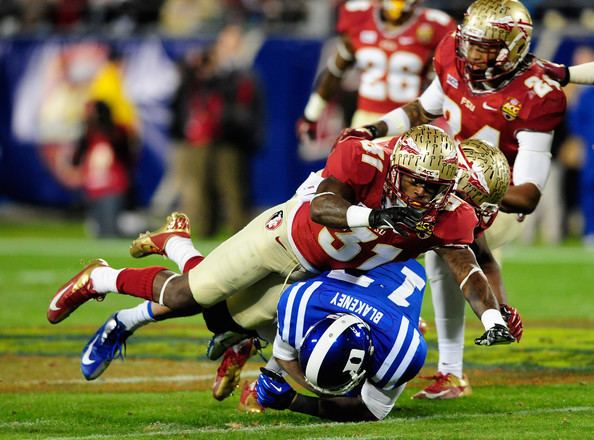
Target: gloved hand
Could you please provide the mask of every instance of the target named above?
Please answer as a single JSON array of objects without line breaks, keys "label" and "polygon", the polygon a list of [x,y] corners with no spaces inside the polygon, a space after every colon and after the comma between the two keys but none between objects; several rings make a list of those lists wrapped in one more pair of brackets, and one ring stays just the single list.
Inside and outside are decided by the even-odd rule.
[{"label": "gloved hand", "polygon": [[558,64],[547,60],[542,59],[538,59],[537,62],[539,64],[543,67],[546,75],[552,79],[560,83],[561,86],[566,86],[570,80],[569,70],[567,66],[562,64]]},{"label": "gloved hand", "polygon": [[503,318],[506,322],[508,326],[510,333],[513,335],[517,342],[519,342],[523,334],[523,324],[522,319],[517,308],[504,304],[500,304],[500,311]]},{"label": "gloved hand", "polygon": [[303,141],[304,140],[314,141],[316,139],[317,127],[317,122],[308,120],[304,115],[297,121],[296,128],[297,134],[299,139]]},{"label": "gloved hand", "polygon": [[258,403],[264,407],[280,410],[284,410],[288,408],[294,399],[297,393],[295,391],[285,380],[282,376],[272,371],[265,368],[260,368],[261,373],[258,378],[255,387]]},{"label": "gloved hand", "polygon": [[371,228],[388,229],[392,229],[401,235],[405,235],[407,231],[403,226],[407,227],[414,230],[416,225],[423,216],[423,213],[408,207],[390,207],[392,208],[378,209],[372,209],[369,218],[369,224]]},{"label": "gloved hand", "polygon": [[504,326],[500,324],[496,324],[488,330],[480,337],[475,339],[475,345],[484,345],[488,346],[495,345],[509,344],[515,341],[514,336],[510,333],[509,329]]}]

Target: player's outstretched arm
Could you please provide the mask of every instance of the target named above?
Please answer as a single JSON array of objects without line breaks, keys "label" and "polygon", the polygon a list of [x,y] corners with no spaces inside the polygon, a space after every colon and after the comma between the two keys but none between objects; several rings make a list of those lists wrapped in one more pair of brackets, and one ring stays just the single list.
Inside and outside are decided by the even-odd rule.
[{"label": "player's outstretched arm", "polygon": [[317,123],[319,120],[330,99],[336,96],[341,84],[342,78],[347,70],[354,64],[354,56],[352,47],[347,37],[342,36],[337,44],[336,54],[328,59],[327,65],[318,78],[316,89],[310,96],[305,108],[304,113],[297,123],[297,133],[300,138],[308,138],[312,140],[316,138]]},{"label": "player's outstretched arm", "polygon": [[462,248],[454,247],[444,247],[435,249],[448,265],[463,294],[475,313],[480,319],[486,331],[481,337],[475,339],[476,345],[489,345],[508,344],[515,341],[506,324],[501,314],[497,300],[490,287],[486,277],[479,266],[473,252],[467,247]]},{"label": "player's outstretched arm", "polygon": [[[379,420],[369,410],[363,401],[360,395],[351,397],[322,397],[308,396],[296,393],[283,377],[269,370],[262,368],[256,384],[256,392],[258,401],[262,406],[280,410],[288,410],[336,421],[368,421]],[[278,360],[279,364],[286,370],[295,381],[307,388],[303,375],[296,361],[288,361]]]},{"label": "player's outstretched arm", "polygon": [[508,305],[507,295],[505,289],[499,265],[493,256],[485,238],[483,234],[475,240],[471,247],[475,254],[478,262],[481,268],[485,274],[492,289],[499,303],[501,314],[508,326],[510,332],[515,338],[518,343],[523,335],[523,321],[517,308]]},{"label": "player's outstretched arm", "polygon": [[568,66],[551,62],[547,60],[539,59],[538,63],[542,65],[547,75],[561,84],[561,86],[565,86],[570,83],[573,84],[594,85],[594,62],[590,62],[572,66]]},{"label": "player's outstretched arm", "polygon": [[366,128],[372,132],[375,138],[400,135],[412,127],[429,123],[438,117],[427,112],[419,100],[417,99],[409,103],[388,113],[382,117],[380,121],[364,126]]}]

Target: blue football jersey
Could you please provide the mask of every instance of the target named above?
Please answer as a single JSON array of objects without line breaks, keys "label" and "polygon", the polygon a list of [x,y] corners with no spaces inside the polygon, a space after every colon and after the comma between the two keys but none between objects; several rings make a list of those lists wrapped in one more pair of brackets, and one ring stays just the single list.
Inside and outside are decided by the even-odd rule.
[{"label": "blue football jersey", "polygon": [[424,363],[426,355],[426,343],[418,328],[421,307],[426,281],[426,274],[423,266],[414,259],[404,262],[395,262],[383,265],[361,275],[353,275],[343,270],[325,272],[304,282],[297,283],[288,287],[283,293],[278,305],[278,334],[284,342],[299,350],[303,337],[311,326],[328,315],[334,313],[350,313],[358,316],[370,326],[374,350],[368,380],[377,387],[388,390],[407,382],[416,375]]}]

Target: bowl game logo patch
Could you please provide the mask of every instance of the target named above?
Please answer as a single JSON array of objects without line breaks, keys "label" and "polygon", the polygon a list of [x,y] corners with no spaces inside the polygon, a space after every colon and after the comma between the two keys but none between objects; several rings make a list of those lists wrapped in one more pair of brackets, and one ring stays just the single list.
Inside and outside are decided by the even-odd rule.
[{"label": "bowl game logo patch", "polygon": [[283,219],[283,211],[281,210],[282,211],[278,211],[272,215],[270,219],[266,222],[265,227],[268,230],[274,230],[278,228],[282,223]]},{"label": "bowl game logo patch", "polygon": [[426,239],[430,237],[433,233],[433,229],[434,227],[433,223],[423,221],[419,221],[415,226],[415,231],[418,238],[422,239]]},{"label": "bowl game logo patch", "polygon": [[510,96],[504,103],[501,108],[503,115],[506,120],[511,121],[517,118],[522,106],[519,100]]}]

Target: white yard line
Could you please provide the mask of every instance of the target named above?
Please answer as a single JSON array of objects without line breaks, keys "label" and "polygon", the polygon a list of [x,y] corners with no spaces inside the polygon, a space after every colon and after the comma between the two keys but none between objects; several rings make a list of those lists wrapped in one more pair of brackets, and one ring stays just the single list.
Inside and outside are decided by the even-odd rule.
[{"label": "white yard line", "polygon": [[[264,431],[269,432],[281,429],[285,430],[290,429],[297,431],[314,428],[332,427],[354,425],[353,423],[325,423],[298,425],[290,425],[286,424],[276,425],[245,426],[231,429],[227,428],[211,428],[207,427],[192,429],[169,429],[161,431],[146,432],[142,431],[133,433],[93,435],[80,437],[69,436],[63,437],[47,437],[46,440],[82,440],[123,438],[136,437],[162,437],[197,434],[243,432],[255,432]],[[386,425],[394,425],[401,428],[403,423],[413,423],[432,420],[458,420],[462,418],[482,418],[488,415],[484,413],[468,413],[459,412],[446,414],[416,417],[389,419],[374,423]],[[594,406],[581,406],[579,407],[565,407],[514,411],[513,415],[541,415],[571,412],[587,412],[594,411]],[[508,416],[509,412],[489,414],[493,418],[501,417],[503,419]],[[19,427],[18,423],[1,423],[0,427]],[[330,436],[332,437],[316,437],[316,440],[330,440],[345,437]],[[357,438],[369,439],[378,438],[378,435],[371,435]],[[48,426],[48,420],[38,420],[38,424]],[[36,423],[26,422],[21,426],[34,427]]]}]

